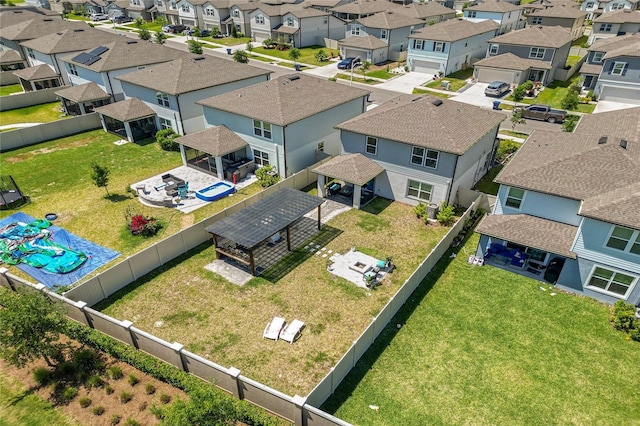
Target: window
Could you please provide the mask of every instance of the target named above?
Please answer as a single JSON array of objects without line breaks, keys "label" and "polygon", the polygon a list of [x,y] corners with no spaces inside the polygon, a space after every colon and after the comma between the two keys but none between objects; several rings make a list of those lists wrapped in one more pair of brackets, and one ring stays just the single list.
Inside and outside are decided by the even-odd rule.
[{"label": "window", "polygon": [[424,40],[416,40],[414,41],[415,45],[416,46],[414,46],[416,50],[423,50]]},{"label": "window", "polygon": [[254,135],[262,137],[267,139],[271,139],[272,137],[271,124],[257,120],[253,120],[254,134]]},{"label": "window", "polygon": [[434,51],[437,52],[444,52],[444,43],[442,42],[435,42],[434,45]]},{"label": "window", "polygon": [[323,16],[323,24],[327,24],[328,22],[328,16]]},{"label": "window", "polygon": [[413,147],[412,150],[411,163],[413,164],[420,165],[431,168],[437,168],[439,152],[419,147]]},{"label": "window", "polygon": [[160,125],[161,130],[168,129],[173,129],[172,122],[170,119],[168,119],[160,117],[159,119]]},{"label": "window", "polygon": [[594,6],[594,2],[589,2],[586,4],[586,8],[593,8]]},{"label": "window", "polygon": [[68,64],[69,74],[73,75],[78,76],[78,74],[76,66],[73,64]]},{"label": "window", "polygon": [[612,24],[608,23],[610,24],[600,24],[599,31],[606,32],[610,32],[612,28]]},{"label": "window", "polygon": [[264,24],[264,16],[262,15],[256,15],[255,22],[256,20],[256,24]]},{"label": "window", "polygon": [[270,164],[269,159],[269,154],[266,152],[255,149],[253,150],[254,154],[254,162],[258,165],[263,166],[267,166]]},{"label": "window", "polygon": [[473,18],[475,18],[477,14],[477,11],[468,11],[468,17]]},{"label": "window", "polygon": [[155,3],[158,7],[162,7],[163,5],[163,4],[162,0],[156,0],[156,3]]},{"label": "window", "polygon": [[181,6],[181,10],[184,12],[188,12],[186,13],[190,12],[190,8],[188,4],[184,4]]},{"label": "window", "polygon": [[213,8],[209,7],[208,6],[205,10],[205,15],[208,16],[215,16],[215,13]]},{"label": "window", "polygon": [[170,106],[168,94],[161,92],[157,92],[156,95],[158,104],[163,106],[168,107]]},{"label": "window", "polygon": [[547,252],[541,250],[535,249],[532,248],[529,253],[530,257],[530,260],[533,260],[541,263],[544,264],[547,256]]},{"label": "window", "polygon": [[491,44],[490,46],[489,53],[491,55],[496,55],[498,53],[499,45],[495,44]]},{"label": "window", "polygon": [[630,290],[637,278],[632,276],[600,267],[595,266],[587,285],[593,287],[603,290],[605,292],[624,297]]},{"label": "window", "polygon": [[383,40],[386,40],[388,37],[388,31],[386,29],[382,29],[381,32],[381,37],[379,37]]},{"label": "window", "polygon": [[611,70],[611,74],[616,75],[624,75],[624,71],[627,64],[628,63],[620,62],[615,62],[612,69]]},{"label": "window", "polygon": [[294,19],[292,17],[288,17],[286,23],[288,27],[293,27],[294,25]]},{"label": "window", "polygon": [[422,182],[412,180],[408,180],[407,196],[411,198],[415,198],[423,201],[430,202],[433,186]]},{"label": "window", "polygon": [[324,140],[317,143],[317,150],[321,152],[324,152],[324,145],[325,141]]},{"label": "window", "polygon": [[140,0],[131,0],[131,4],[135,6],[140,6]]},{"label": "window", "polygon": [[233,13],[233,17],[238,17],[240,16],[239,11],[238,9],[234,9],[232,15]]},{"label": "window", "polygon": [[352,25],[351,28],[351,36],[360,36],[360,31],[361,27],[357,25]]},{"label": "window", "polygon": [[377,155],[377,152],[378,138],[367,136],[366,141],[366,153],[374,155]]},{"label": "window", "polygon": [[614,226],[606,244],[607,247],[629,252],[640,255],[640,231],[635,230],[619,226]]},{"label": "window", "polygon": [[505,204],[506,206],[517,209],[520,209],[525,193],[525,191],[521,189],[515,188],[510,188],[508,192]]},{"label": "window", "polygon": [[542,24],[542,17],[532,17],[532,23],[533,25],[537,25]]},{"label": "window", "polygon": [[605,52],[594,52],[592,59],[592,62],[599,63],[601,63],[603,59],[604,53]]},{"label": "window", "polygon": [[541,48],[533,47],[530,50],[529,58],[539,59],[543,59],[545,54],[545,48]]},{"label": "window", "polygon": [[27,48],[27,53],[30,58],[35,59],[35,54],[34,54],[32,49],[31,48]]},{"label": "window", "polygon": [[620,10],[624,8],[624,4],[619,3],[615,3],[611,5],[611,10]]},{"label": "window", "polygon": [[172,3],[171,2],[170,7],[172,10],[176,10],[177,8],[177,7],[176,3]]}]

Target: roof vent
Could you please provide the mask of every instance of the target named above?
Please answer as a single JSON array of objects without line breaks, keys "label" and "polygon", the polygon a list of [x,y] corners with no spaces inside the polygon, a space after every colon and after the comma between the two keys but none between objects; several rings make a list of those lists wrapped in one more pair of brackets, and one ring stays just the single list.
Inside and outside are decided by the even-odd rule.
[{"label": "roof vent", "polygon": [[60,32],[55,33],[58,35],[62,35],[64,33]]},{"label": "roof vent", "polygon": [[73,32],[84,32],[84,29],[74,29]]},{"label": "roof vent", "polygon": [[299,80],[300,78],[300,76],[298,75],[291,75],[287,77],[288,79],[288,80],[292,81]]},{"label": "roof vent", "polygon": [[444,102],[440,99],[437,99],[433,101],[432,100],[432,104],[437,107],[438,106],[442,105],[443,103]]},{"label": "roof vent", "polygon": [[194,61],[198,61],[205,60],[205,57],[203,56],[199,57],[197,57],[193,58]]},{"label": "roof vent", "polygon": [[598,144],[606,144],[608,139],[608,137],[604,136],[599,138]]},{"label": "roof vent", "polygon": [[54,20],[52,19],[43,19],[43,22],[51,22]]},{"label": "roof vent", "polygon": [[628,144],[627,140],[621,139],[623,140],[620,140],[619,146],[626,150],[627,148],[627,144]]},{"label": "roof vent", "polygon": [[126,44],[132,45],[133,44],[137,44],[137,41],[133,40],[130,40],[126,41]]}]

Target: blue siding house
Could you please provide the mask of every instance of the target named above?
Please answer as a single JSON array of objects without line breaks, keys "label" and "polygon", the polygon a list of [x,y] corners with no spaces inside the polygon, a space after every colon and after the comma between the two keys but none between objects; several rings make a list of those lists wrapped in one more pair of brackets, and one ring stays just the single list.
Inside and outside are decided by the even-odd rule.
[{"label": "blue siding house", "polygon": [[484,258],[486,263],[551,283],[562,289],[611,303],[620,300],[640,306],[640,159],[640,132],[637,124],[640,118],[640,107],[583,117],[575,133],[535,131],[496,179],[500,186],[493,213],[485,217],[476,230],[481,235],[477,255]]}]

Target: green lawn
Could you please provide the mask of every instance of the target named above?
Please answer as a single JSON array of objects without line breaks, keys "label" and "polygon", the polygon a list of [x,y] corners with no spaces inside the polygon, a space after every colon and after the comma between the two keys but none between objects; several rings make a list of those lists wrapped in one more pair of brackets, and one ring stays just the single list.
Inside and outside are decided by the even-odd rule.
[{"label": "green lawn", "polygon": [[[579,74],[565,82],[556,80],[539,93],[537,97],[532,99],[524,99],[519,102],[526,104],[545,104],[549,105],[553,108],[562,109],[562,101],[567,94],[569,86],[579,78]],[[577,110],[578,112],[587,113],[592,113],[595,108],[595,105],[589,104],[579,104]],[[513,97],[510,95],[506,97],[506,100],[513,101]]]},{"label": "green lawn", "polygon": [[[161,32],[163,24],[159,24],[154,22],[147,22],[149,23],[144,23],[140,29],[146,29],[151,32]],[[133,30],[133,28],[137,28],[135,25],[135,21],[131,26]]]},{"label": "green lawn", "polygon": [[459,90],[467,84],[466,80],[470,78],[473,74],[473,68],[470,67],[465,70],[458,71],[449,75],[445,76],[444,78],[435,80],[425,85],[427,87],[440,89],[442,80],[448,80],[451,85],[451,91],[455,92]]},{"label": "green lawn", "polygon": [[573,66],[579,62],[582,58],[582,56],[574,56],[570,55],[567,59],[566,66],[569,67]]},{"label": "green lawn", "polygon": [[488,173],[479,181],[475,185],[474,189],[490,195],[497,195],[500,184],[494,183],[493,181],[499,172],[505,166],[501,165],[496,165],[490,169]]},{"label": "green lawn", "polygon": [[[351,423],[363,425],[447,425],[462,424],[485,425],[632,425],[640,419],[640,343],[625,340],[625,334],[614,330],[609,321],[609,307],[594,300],[563,293],[546,284],[489,266],[477,267],[466,263],[467,256],[475,253],[478,236],[474,234],[461,248],[455,260],[444,257],[339,387],[336,394],[322,408]],[[378,406],[379,410],[369,409],[370,405]]]},{"label": "green lawn", "polygon": [[7,96],[15,93],[19,93],[23,91],[21,84],[17,84],[1,86],[0,87],[0,96]]},{"label": "green lawn", "polygon": [[527,139],[529,136],[529,134],[525,133],[516,132],[508,130],[504,130],[502,129],[498,131],[500,132],[498,133],[502,134],[515,137],[518,138]]},{"label": "green lawn", "polygon": [[55,121],[69,117],[64,115],[64,113],[60,111],[62,103],[58,102],[49,103],[0,112],[0,125],[6,125],[20,123],[42,123]]},{"label": "green lawn", "polygon": [[368,79],[363,78],[361,74],[354,72],[352,78],[351,74],[347,74],[339,73],[335,75],[335,78],[338,78],[344,80],[349,80],[355,82],[363,83],[365,84],[372,85],[379,84],[380,82],[376,80]]},{"label": "green lawn", "polygon": [[260,56],[255,55],[251,55],[250,54],[249,59],[263,62],[268,63],[274,62],[274,60],[269,58],[267,58]]},{"label": "green lawn", "polygon": [[[320,62],[316,60],[315,55],[319,50],[324,50],[328,54],[330,50],[323,46],[311,46],[309,47],[299,48],[300,56],[297,60],[297,62],[318,66],[325,66],[331,63],[331,61],[324,61]],[[254,47],[253,52],[270,56],[281,59],[290,60],[289,55],[289,50],[283,50],[269,49],[262,47]]]},{"label": "green lawn", "polygon": [[386,80],[391,78],[395,76],[396,75],[392,74],[385,70],[374,70],[376,71],[372,71],[366,72],[366,76],[369,77],[377,78]]},{"label": "green lawn", "polygon": [[412,93],[415,94],[426,94],[446,99],[450,98],[451,96],[444,93],[437,92],[433,91],[420,89],[414,88]]},{"label": "green lawn", "polygon": [[584,35],[580,37],[572,42],[572,46],[580,46],[588,41],[588,36],[586,35]]},{"label": "green lawn", "polygon": [[232,37],[217,38],[209,37],[201,37],[200,40],[210,42],[214,44],[222,45],[227,46],[246,45],[247,42],[251,41],[251,37],[240,37],[236,38]]}]

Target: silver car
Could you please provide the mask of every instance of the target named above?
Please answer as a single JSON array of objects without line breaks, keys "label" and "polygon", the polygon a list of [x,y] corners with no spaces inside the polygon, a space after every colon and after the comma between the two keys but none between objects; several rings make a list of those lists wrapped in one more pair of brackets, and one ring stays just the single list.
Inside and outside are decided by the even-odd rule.
[{"label": "silver car", "polygon": [[490,96],[502,97],[506,93],[510,91],[510,85],[505,82],[495,81],[491,83],[485,90],[485,95]]}]

